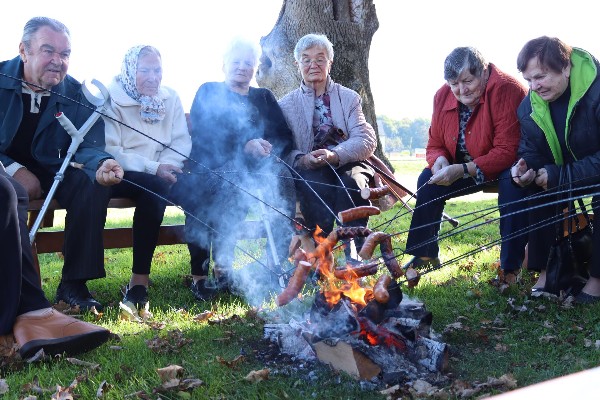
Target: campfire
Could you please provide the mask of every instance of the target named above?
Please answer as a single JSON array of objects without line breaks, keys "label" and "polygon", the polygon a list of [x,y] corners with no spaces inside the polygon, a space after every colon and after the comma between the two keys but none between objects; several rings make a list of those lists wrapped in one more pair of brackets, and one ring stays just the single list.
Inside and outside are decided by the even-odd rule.
[{"label": "campfire", "polygon": [[[314,236],[315,241],[298,242],[293,251],[293,259],[296,269],[287,286],[276,299],[277,306],[284,306],[298,296],[312,272],[315,276],[319,290],[309,310],[298,320],[293,319],[288,324],[265,324],[265,337],[278,344],[281,352],[305,359],[317,359],[330,365],[335,369],[345,371],[358,379],[370,379],[380,374],[388,382],[410,379],[446,370],[448,361],[447,346],[433,338],[431,328],[432,314],[426,310],[424,304],[404,298],[398,279],[405,276],[409,286],[415,286],[420,276],[416,271],[402,270],[395,256],[390,235],[383,232],[372,232],[366,227],[339,227],[324,238],[318,230]],[[363,262],[337,266],[334,252],[340,242],[346,242],[358,237],[365,237],[364,244],[358,253]],[[342,222],[380,213],[376,207],[362,206],[339,213],[339,218]],[[378,245],[382,259],[372,255]]]}]

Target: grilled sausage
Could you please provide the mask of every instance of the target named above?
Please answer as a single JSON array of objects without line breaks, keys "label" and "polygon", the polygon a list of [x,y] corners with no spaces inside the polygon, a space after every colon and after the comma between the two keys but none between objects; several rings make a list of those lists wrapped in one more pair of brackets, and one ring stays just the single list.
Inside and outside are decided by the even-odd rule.
[{"label": "grilled sausage", "polygon": [[388,291],[388,287],[392,281],[391,275],[386,274],[382,274],[377,280],[373,287],[373,291],[374,297],[377,302],[385,304],[389,301],[390,296]]},{"label": "grilled sausage", "polygon": [[361,206],[357,207],[342,211],[338,213],[338,218],[342,224],[355,220],[369,217],[370,216],[377,215],[381,214],[379,208],[372,206]]}]

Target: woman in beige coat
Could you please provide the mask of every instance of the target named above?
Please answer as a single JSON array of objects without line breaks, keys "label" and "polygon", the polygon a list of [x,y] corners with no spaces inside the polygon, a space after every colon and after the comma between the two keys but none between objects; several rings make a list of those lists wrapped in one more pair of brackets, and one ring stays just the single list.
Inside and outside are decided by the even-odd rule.
[{"label": "woman in beige coat", "polygon": [[[288,124],[292,130],[296,149],[291,153],[289,161],[293,168],[305,179],[296,185],[301,210],[308,228],[314,229],[318,225],[326,236],[333,228],[336,213],[355,206],[368,205],[370,201],[362,199],[358,189],[367,187],[374,174],[373,168],[363,162],[372,155],[376,147],[376,138],[373,128],[366,121],[362,111],[360,96],[354,91],[334,82],[329,75],[334,57],[333,46],[325,35],[309,34],[300,39],[294,48],[294,56],[303,80],[300,87],[283,97],[279,103]],[[368,218],[349,222],[353,226],[367,226]]]}]

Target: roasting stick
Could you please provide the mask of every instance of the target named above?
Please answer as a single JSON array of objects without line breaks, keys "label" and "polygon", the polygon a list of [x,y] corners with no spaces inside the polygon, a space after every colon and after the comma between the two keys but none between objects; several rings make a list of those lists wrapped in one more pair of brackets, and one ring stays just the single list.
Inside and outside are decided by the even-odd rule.
[{"label": "roasting stick", "polygon": [[[388,181],[395,185],[406,192],[406,193],[415,198],[416,198],[416,194],[408,189],[404,186],[399,183],[395,178],[391,176],[368,160],[364,161],[369,165],[378,173],[379,173],[384,181]],[[459,221],[444,212],[442,216],[443,220],[449,222],[452,226],[456,227],[459,225]],[[405,202],[401,198],[401,197],[390,187],[395,196],[402,204],[405,207],[409,210],[410,213],[415,211]]]},{"label": "roasting stick", "polygon": [[99,96],[92,94],[83,82],[82,90],[86,98],[92,105],[96,106],[96,110],[92,114],[79,130],[71,122],[62,112],[57,113],[55,117],[71,137],[71,142],[63,162],[59,170],[54,177],[54,181],[46,197],[38,215],[29,233],[29,239],[32,244],[34,242],[37,231],[41,225],[45,214],[59,185],[62,181],[64,177],[64,173],[70,164],[73,156],[82,142],[84,137],[91,128],[106,110],[106,105],[109,98],[109,94],[105,86],[95,79],[90,82],[99,89]]},{"label": "roasting stick", "polygon": [[[264,202],[262,190],[259,189],[256,194],[256,195],[260,201],[259,202],[263,221],[266,233],[274,268],[277,273],[281,271],[281,266],[279,260],[279,256],[276,248],[269,218]],[[279,284],[283,287],[285,287],[285,281],[283,275],[279,275],[278,278]]]}]

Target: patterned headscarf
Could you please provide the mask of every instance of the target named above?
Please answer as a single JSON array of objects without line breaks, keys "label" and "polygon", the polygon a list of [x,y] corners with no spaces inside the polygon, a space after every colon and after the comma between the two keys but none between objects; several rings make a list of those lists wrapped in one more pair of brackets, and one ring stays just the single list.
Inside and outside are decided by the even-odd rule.
[{"label": "patterned headscarf", "polygon": [[150,124],[154,124],[164,119],[165,113],[165,108],[163,100],[157,96],[147,96],[139,93],[136,86],[136,81],[137,67],[139,55],[142,49],[150,46],[144,45],[139,45],[129,49],[124,58],[121,69],[121,74],[117,77],[125,92],[133,99],[137,101],[141,104],[141,108],[140,113],[142,120]]}]

